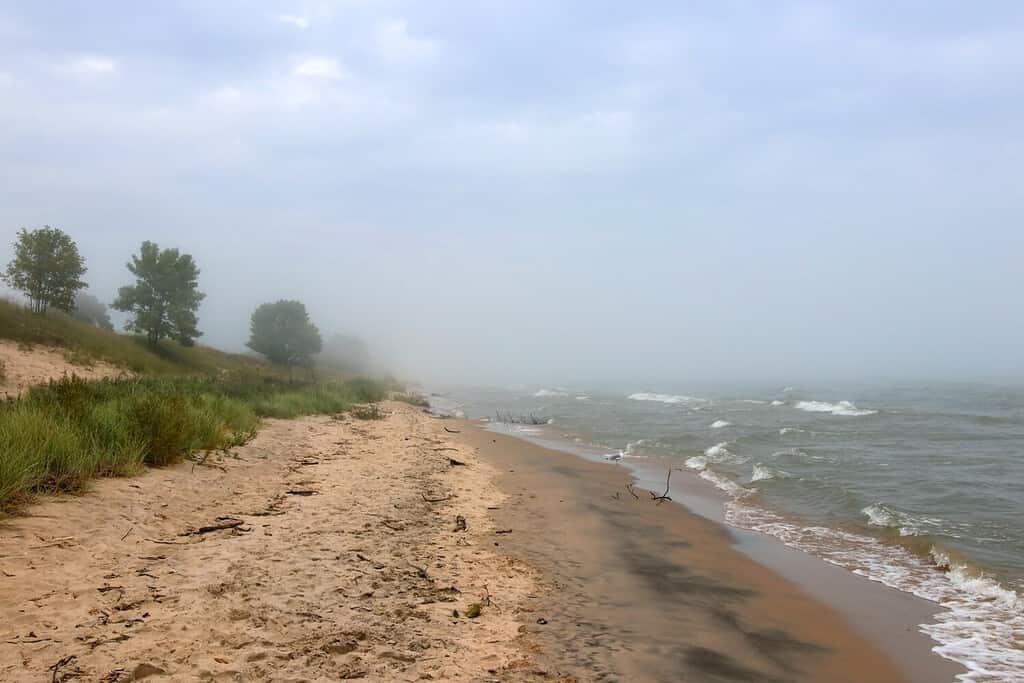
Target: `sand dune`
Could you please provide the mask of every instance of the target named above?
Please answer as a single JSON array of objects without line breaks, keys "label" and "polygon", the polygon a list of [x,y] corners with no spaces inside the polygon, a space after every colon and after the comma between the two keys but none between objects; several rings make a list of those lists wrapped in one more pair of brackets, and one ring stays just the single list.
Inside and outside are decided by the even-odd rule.
[{"label": "sand dune", "polygon": [[87,366],[71,363],[63,350],[37,345],[30,347],[22,347],[16,342],[8,340],[0,340],[0,366],[3,370],[0,374],[0,399],[16,396],[33,384],[41,384],[64,375],[75,375],[89,379],[96,379],[131,374],[125,370],[99,360]]}]

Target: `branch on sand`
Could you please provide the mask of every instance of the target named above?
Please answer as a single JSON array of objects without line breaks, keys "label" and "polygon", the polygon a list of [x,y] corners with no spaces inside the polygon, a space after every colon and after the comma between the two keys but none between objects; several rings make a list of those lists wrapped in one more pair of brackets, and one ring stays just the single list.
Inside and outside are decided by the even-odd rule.
[{"label": "branch on sand", "polygon": [[[226,516],[216,517],[217,523],[211,525],[203,526],[195,530],[187,531],[179,535],[183,536],[200,535],[221,530],[235,529],[241,527],[245,522],[240,519]],[[245,529],[239,529],[241,532]]]},{"label": "branch on sand", "polygon": [[669,468],[666,480],[666,487],[664,493],[660,495],[657,495],[653,492],[649,492],[651,496],[652,500],[656,501],[658,505],[666,501],[672,501],[672,498],[668,495],[670,488],[670,481],[673,468]]},{"label": "branch on sand", "polygon": [[425,494],[421,494],[422,499],[426,502],[430,503],[434,503],[446,501],[450,499],[451,495],[449,494],[442,497],[437,498],[429,497]]}]

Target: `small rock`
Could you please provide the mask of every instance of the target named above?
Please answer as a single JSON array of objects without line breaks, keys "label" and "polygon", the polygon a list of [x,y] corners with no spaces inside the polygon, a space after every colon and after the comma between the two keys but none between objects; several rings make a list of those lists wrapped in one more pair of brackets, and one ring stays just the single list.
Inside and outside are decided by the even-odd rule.
[{"label": "small rock", "polygon": [[139,680],[156,675],[165,675],[166,671],[163,669],[148,663],[139,663],[132,671],[132,680]]},{"label": "small rock", "polygon": [[542,617],[537,619],[536,623],[540,625],[544,625],[548,624],[548,621],[544,618]]}]

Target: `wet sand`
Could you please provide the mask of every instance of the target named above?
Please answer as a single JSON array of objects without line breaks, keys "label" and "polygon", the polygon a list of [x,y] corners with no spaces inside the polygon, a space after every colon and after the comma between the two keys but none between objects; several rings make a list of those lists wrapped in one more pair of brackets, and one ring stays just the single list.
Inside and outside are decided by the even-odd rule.
[{"label": "wet sand", "polygon": [[[502,551],[525,561],[541,572],[546,589],[527,602],[538,618],[527,627],[536,638],[545,667],[579,680],[665,681],[951,681],[958,667],[919,650],[914,662],[896,662],[839,612],[808,594],[803,587],[756,562],[736,547],[732,531],[670,502],[658,505],[644,489],[637,488],[638,500],[627,491],[630,473],[617,465],[592,462],[463,422],[463,441],[479,449],[480,458],[501,470],[498,485],[511,499],[494,513],[497,527],[512,530],[499,541]],[[873,617],[881,623],[888,616],[882,608]]]}]

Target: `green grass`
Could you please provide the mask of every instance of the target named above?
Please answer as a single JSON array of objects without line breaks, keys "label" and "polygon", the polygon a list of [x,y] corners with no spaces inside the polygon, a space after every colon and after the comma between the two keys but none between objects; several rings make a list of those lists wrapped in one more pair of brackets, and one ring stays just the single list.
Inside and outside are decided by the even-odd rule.
[{"label": "green grass", "polygon": [[79,491],[89,479],[101,476],[122,476],[137,473],[144,465],[165,466],[197,451],[229,448],[243,443],[254,436],[261,417],[287,417],[338,412],[384,398],[384,386],[364,379],[322,384],[230,377],[216,379],[186,378],[153,378],[86,381],[76,377],[64,378],[31,389],[23,397],[0,404],[0,511],[11,511],[38,492]]}]

